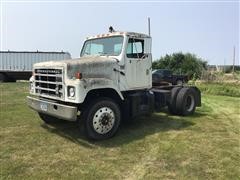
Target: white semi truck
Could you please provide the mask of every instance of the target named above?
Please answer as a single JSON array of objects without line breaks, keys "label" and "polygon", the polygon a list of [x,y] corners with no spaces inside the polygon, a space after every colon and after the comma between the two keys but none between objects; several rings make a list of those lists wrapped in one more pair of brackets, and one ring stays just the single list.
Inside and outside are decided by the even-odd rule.
[{"label": "white semi truck", "polygon": [[98,140],[106,139],[112,137],[117,131],[121,122],[138,116],[151,114],[155,111],[162,111],[160,110],[168,105],[169,113],[179,115],[189,115],[194,113],[196,107],[201,105],[201,94],[198,88],[191,86],[152,86],[152,65],[151,42],[151,37],[145,34],[129,32],[112,32],[87,38],[81,50],[80,58],[61,61],[52,61],[33,64],[33,75],[30,80],[30,94],[27,98],[28,105],[37,112],[42,120],[46,123],[54,123],[61,120],[76,121],[79,125],[84,124],[87,137],[91,139]]}]

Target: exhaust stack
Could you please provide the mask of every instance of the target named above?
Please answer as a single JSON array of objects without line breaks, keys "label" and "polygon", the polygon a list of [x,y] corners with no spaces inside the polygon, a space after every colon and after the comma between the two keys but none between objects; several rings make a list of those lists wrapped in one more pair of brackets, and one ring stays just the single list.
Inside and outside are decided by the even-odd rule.
[{"label": "exhaust stack", "polygon": [[150,29],[151,31],[150,26],[150,18],[148,16],[148,35],[151,36],[151,34]]}]

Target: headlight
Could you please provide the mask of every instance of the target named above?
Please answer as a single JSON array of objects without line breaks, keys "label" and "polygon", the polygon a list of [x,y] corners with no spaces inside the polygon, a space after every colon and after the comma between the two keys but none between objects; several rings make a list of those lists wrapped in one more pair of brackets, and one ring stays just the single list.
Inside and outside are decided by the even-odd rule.
[{"label": "headlight", "polygon": [[68,96],[70,97],[74,97],[75,95],[75,87],[69,86],[68,89]]},{"label": "headlight", "polygon": [[33,93],[34,91],[34,77],[32,76],[29,81],[30,85],[30,86],[29,89],[30,87],[30,92]]},{"label": "headlight", "polygon": [[30,82],[30,92],[33,93],[34,91],[34,86],[33,82]]}]

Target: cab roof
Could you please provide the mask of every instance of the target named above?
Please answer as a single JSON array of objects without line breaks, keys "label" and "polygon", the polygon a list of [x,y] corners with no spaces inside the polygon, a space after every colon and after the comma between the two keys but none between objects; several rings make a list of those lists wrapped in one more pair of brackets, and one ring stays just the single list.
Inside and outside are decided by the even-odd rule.
[{"label": "cab roof", "polygon": [[126,32],[117,31],[113,32],[109,32],[104,34],[100,34],[93,36],[88,37],[86,38],[87,40],[92,39],[100,38],[105,37],[109,37],[123,35],[129,36],[137,38],[151,38],[151,36],[145,34],[133,32]]}]

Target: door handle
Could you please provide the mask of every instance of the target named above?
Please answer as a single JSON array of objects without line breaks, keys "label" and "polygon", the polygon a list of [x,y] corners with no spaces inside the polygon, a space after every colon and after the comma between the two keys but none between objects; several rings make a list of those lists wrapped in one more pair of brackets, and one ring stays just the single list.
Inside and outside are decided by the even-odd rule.
[{"label": "door handle", "polygon": [[149,73],[149,69],[146,69],[146,75],[150,74]]},{"label": "door handle", "polygon": [[125,76],[125,73],[121,71],[116,69],[115,67],[113,70],[113,71],[118,72],[122,75]]}]

